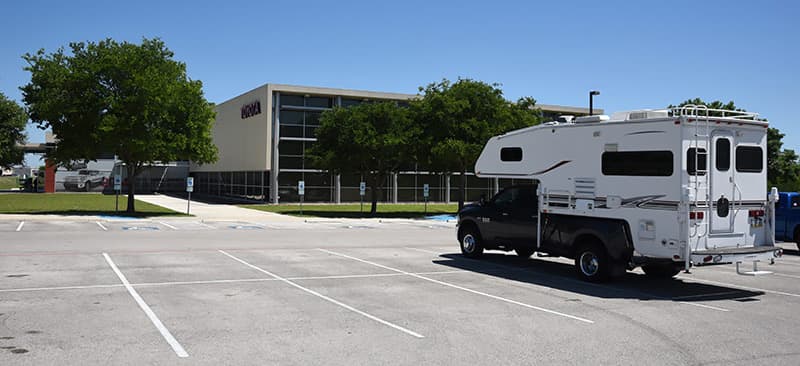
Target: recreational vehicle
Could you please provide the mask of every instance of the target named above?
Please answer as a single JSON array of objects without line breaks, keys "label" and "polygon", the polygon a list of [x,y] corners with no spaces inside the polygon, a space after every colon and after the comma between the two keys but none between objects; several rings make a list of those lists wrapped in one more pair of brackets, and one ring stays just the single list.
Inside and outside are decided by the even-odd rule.
[{"label": "recreational vehicle", "polygon": [[[536,231],[527,242],[505,243],[501,240],[486,243],[480,230],[491,218],[463,215],[459,222],[458,237],[464,255],[478,257],[484,249],[514,249],[526,256],[536,253],[573,258],[579,275],[589,281],[601,281],[640,266],[650,276],[671,277],[683,269],[688,273],[693,266],[735,264],[739,274],[760,274],[758,262],[772,263],[783,254],[774,239],[774,203],[777,199],[776,188],[766,198],[766,140],[768,124],[753,113],[708,109],[703,106],[685,106],[668,110],[644,110],[574,118],[566,116],[554,121],[493,137],[488,141],[475,165],[475,173],[480,177],[530,179],[536,184],[534,198],[527,201],[536,206],[529,230]],[[741,270],[738,265],[751,262],[754,271]]]}]

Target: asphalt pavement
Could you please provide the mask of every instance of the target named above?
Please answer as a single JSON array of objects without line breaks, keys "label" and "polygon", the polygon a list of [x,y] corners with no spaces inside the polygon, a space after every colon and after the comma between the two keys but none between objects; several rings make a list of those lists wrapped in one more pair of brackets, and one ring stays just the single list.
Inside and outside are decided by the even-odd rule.
[{"label": "asphalt pavement", "polygon": [[773,275],[750,277],[736,275],[732,266],[700,268],[669,281],[652,281],[637,270],[610,284],[591,284],[578,280],[569,260],[558,258],[523,258],[492,251],[481,260],[469,260],[459,255],[453,224],[411,220],[383,221],[330,220],[300,221],[165,219],[124,221],[0,220],[0,364],[28,365],[65,364],[102,364],[405,365],[656,364],[797,365],[800,361],[800,283],[800,257],[793,244],[786,245],[787,254],[773,266],[761,266]]}]

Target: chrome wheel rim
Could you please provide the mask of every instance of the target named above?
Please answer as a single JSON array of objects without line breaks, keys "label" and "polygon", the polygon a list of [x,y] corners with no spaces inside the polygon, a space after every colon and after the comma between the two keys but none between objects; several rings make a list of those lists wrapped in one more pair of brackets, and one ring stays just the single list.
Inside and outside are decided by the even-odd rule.
[{"label": "chrome wheel rim", "polygon": [[590,252],[584,252],[580,258],[580,268],[583,274],[590,277],[595,275],[598,271],[599,267],[599,261],[597,257],[594,253]]},{"label": "chrome wheel rim", "polygon": [[464,251],[468,253],[472,253],[475,249],[476,245],[476,241],[475,237],[471,234],[466,234],[462,240],[462,244]]}]

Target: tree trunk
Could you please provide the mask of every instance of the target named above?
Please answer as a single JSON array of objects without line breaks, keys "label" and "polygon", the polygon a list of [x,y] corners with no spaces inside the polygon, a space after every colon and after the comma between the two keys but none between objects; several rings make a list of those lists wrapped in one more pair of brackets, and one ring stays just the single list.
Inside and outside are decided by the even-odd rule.
[{"label": "tree trunk", "polygon": [[127,202],[127,206],[126,213],[135,213],[135,177],[136,169],[135,165],[131,164],[126,164],[127,176],[128,191]]},{"label": "tree trunk", "polygon": [[371,206],[370,215],[374,217],[377,213],[378,196],[380,192],[380,177],[374,176],[370,178],[371,194]]},{"label": "tree trunk", "polygon": [[463,208],[465,200],[466,200],[466,179],[467,179],[465,170],[460,171],[461,177],[459,184],[459,196],[458,207],[459,211]]}]

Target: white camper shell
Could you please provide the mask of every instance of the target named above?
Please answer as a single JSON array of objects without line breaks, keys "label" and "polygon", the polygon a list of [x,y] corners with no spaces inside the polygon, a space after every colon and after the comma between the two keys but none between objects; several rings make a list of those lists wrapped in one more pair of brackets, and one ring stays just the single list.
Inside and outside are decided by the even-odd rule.
[{"label": "white camper shell", "polygon": [[[607,219],[625,223],[631,247],[624,257],[630,269],[653,260],[670,261],[685,268],[711,264],[735,263],[739,274],[759,274],[757,262],[772,262],[783,253],[774,240],[774,201],[778,199],[776,189],[766,198],[767,172],[766,151],[768,122],[759,120],[755,113],[708,109],[703,106],[687,106],[668,110],[646,110],[573,118],[568,118],[510,132],[490,139],[476,163],[474,172],[481,177],[534,179],[538,182],[539,209],[536,248],[547,242],[549,233],[542,231],[548,215],[564,215],[581,220]],[[740,272],[739,263],[753,262],[753,272]]]}]

